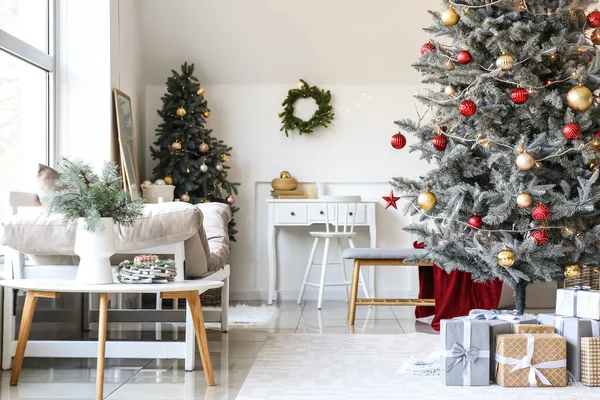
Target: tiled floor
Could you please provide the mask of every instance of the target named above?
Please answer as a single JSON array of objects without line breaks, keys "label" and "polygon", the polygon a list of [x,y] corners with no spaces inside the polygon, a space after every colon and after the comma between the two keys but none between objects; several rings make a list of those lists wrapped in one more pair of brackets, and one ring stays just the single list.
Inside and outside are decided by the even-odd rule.
[{"label": "tiled floor", "polygon": [[[196,371],[185,373],[182,360],[107,360],[105,375],[105,398],[110,400],[123,399],[131,400],[138,399],[185,400],[198,399],[235,399],[266,338],[273,333],[292,333],[383,334],[400,334],[412,332],[434,333],[427,321],[416,321],[413,316],[413,308],[405,307],[358,307],[355,327],[349,327],[346,320],[347,303],[340,301],[325,302],[323,311],[316,310],[316,302],[308,301],[298,305],[294,302],[282,302],[277,305],[279,312],[278,318],[265,326],[242,327],[230,326],[230,332],[224,334],[215,329],[208,329],[209,345],[217,386],[212,388],[206,386],[199,356],[197,356]],[[18,387],[9,387],[10,371],[3,371],[0,376],[0,400],[24,399],[93,399],[95,384],[95,359],[26,359]],[[156,324],[121,323],[109,324],[110,336],[138,338],[142,329],[144,336],[152,336]],[[173,336],[173,324],[163,323],[163,340]],[[260,306],[261,302],[246,302],[246,304]],[[176,330],[183,339],[183,327]]]}]

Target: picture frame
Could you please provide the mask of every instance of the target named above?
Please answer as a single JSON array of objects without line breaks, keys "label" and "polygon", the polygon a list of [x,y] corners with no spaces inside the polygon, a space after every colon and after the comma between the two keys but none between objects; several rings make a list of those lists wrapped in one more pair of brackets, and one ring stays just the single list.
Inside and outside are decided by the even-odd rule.
[{"label": "picture frame", "polygon": [[128,95],[116,88],[113,89],[116,121],[122,171],[125,190],[129,191],[132,198],[136,198],[140,196],[140,188],[137,156],[131,99]]}]

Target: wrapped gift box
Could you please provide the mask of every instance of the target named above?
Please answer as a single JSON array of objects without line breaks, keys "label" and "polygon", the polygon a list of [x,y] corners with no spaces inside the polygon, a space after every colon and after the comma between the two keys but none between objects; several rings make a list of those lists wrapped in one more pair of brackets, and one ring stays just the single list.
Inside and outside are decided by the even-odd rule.
[{"label": "wrapped gift box", "polygon": [[552,386],[561,387],[567,385],[566,355],[566,339],[555,333],[551,334],[519,334],[501,335],[497,336],[496,363],[496,381],[499,385],[507,387],[521,387]]},{"label": "wrapped gift box", "polygon": [[556,313],[560,315],[600,320],[600,291],[596,290],[589,290],[589,287],[575,287],[573,288],[557,289],[556,308]]},{"label": "wrapped gift box", "polygon": [[488,323],[462,319],[441,320],[440,331],[442,353],[440,373],[443,383],[448,386],[489,386],[489,360],[490,356]]},{"label": "wrapped gift box", "polygon": [[577,381],[581,381],[581,339],[587,337],[595,337],[600,331],[600,321],[596,321],[587,319],[582,319],[574,317],[567,317],[556,314],[540,314],[538,317],[539,323],[547,325],[554,325],[556,333],[564,337],[567,342],[567,367]]},{"label": "wrapped gift box", "polygon": [[585,337],[581,339],[581,380],[584,385],[589,386],[600,386],[600,337]]},{"label": "wrapped gift box", "polygon": [[533,333],[555,333],[555,329],[553,325],[528,324],[518,324],[514,326],[514,333],[518,334]]},{"label": "wrapped gift box", "polygon": [[[519,315],[512,311],[496,310],[489,310],[475,309],[470,311],[469,316],[462,317],[458,317],[458,319],[471,319],[483,321],[489,325],[490,348],[494,352],[496,348],[496,337],[501,334],[510,334],[515,332],[515,326],[522,324],[535,325],[539,321],[533,316]],[[495,362],[494,357],[490,357],[490,379],[494,381],[495,375]]]}]

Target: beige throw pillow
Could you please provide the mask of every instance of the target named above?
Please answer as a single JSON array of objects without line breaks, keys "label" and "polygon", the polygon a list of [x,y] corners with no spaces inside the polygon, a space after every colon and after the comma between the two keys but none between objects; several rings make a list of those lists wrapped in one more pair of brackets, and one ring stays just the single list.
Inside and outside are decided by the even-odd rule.
[{"label": "beige throw pillow", "polygon": [[61,187],[57,186],[56,181],[60,178],[60,174],[57,171],[50,167],[42,164],[38,164],[38,169],[37,178],[38,188],[37,193],[41,203],[44,211],[47,211],[47,205],[45,201],[46,197],[56,191],[61,190]]}]

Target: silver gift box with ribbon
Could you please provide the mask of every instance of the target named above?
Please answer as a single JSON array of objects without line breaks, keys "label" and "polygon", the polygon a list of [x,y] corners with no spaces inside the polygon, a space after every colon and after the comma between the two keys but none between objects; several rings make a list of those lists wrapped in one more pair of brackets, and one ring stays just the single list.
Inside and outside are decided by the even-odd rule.
[{"label": "silver gift box with ribbon", "polygon": [[556,333],[564,337],[567,342],[567,368],[573,375],[577,381],[581,381],[581,338],[586,337],[600,337],[600,321],[588,319],[584,319],[575,317],[568,317],[555,314],[540,314],[538,317],[539,322],[546,325],[554,325]]},{"label": "silver gift box with ribbon", "polygon": [[489,366],[490,350],[489,331],[488,324],[482,321],[454,319],[452,320],[442,320],[440,330],[442,355],[440,372],[443,383],[448,386],[489,386]]},{"label": "silver gift box with ribbon", "polygon": [[556,304],[556,313],[560,315],[600,320],[600,291],[596,290],[591,290],[589,286],[576,286],[571,288],[559,289],[557,291]]},{"label": "silver gift box with ribbon", "polygon": [[[519,324],[538,324],[537,320],[534,316],[520,315],[516,311],[504,310],[496,310],[474,309],[470,311],[469,316],[459,317],[456,319],[466,319],[486,322],[489,328],[489,338],[490,342],[489,347],[492,351],[492,352],[496,350],[496,339],[497,335],[514,333],[514,325]],[[490,379],[494,381],[495,375],[495,362],[494,357],[490,357]]]}]

